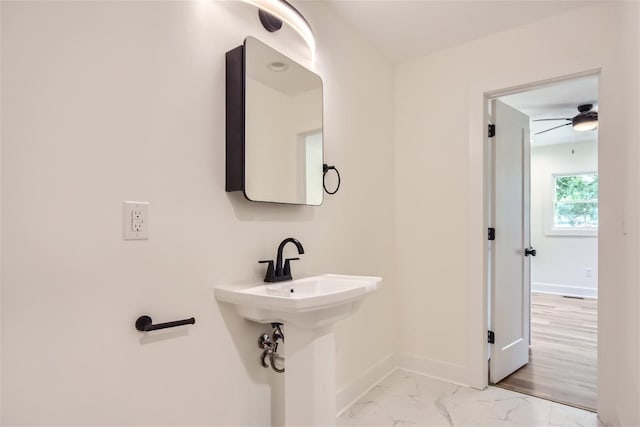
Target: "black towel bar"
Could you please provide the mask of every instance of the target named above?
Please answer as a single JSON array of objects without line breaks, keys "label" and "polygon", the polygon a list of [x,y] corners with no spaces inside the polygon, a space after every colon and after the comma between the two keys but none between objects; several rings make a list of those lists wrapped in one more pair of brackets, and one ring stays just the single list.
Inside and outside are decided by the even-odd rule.
[{"label": "black towel bar", "polygon": [[195,318],[192,317],[188,319],[156,324],[154,325],[152,320],[150,316],[144,315],[138,318],[135,323],[135,326],[138,331],[145,332],[162,329],[185,325],[191,324],[195,324]]}]

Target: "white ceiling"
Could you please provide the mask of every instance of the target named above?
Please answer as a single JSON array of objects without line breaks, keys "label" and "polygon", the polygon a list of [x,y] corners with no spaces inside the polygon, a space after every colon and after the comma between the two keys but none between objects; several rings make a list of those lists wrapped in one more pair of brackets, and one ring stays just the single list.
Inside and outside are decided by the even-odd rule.
[{"label": "white ceiling", "polygon": [[531,125],[532,141],[533,146],[550,145],[564,143],[585,141],[597,139],[597,131],[576,132],[570,125],[537,135],[532,135],[537,132],[566,123],[562,121],[551,121],[537,122],[533,120],[547,118],[571,118],[577,114],[577,106],[584,104],[594,104],[594,110],[598,110],[598,76],[589,76],[556,83],[529,91],[499,98],[504,102],[525,113],[532,119]]},{"label": "white ceiling", "polygon": [[[323,0],[349,25],[354,28],[376,49],[394,63],[421,57],[430,53],[553,16],[598,3],[605,0],[398,0]],[[502,98],[505,102],[526,113],[532,119],[556,117],[571,118],[577,114],[577,105],[592,103],[597,107],[598,91],[598,79],[594,76],[571,80]],[[532,137],[533,145],[545,145],[597,139],[597,132],[576,132],[570,125],[559,129]],[[531,127],[533,133],[564,123],[560,122],[532,122]]]},{"label": "white ceiling", "polygon": [[564,1],[532,0],[408,0],[325,0],[334,11],[338,15],[358,32],[379,51],[395,63],[425,55],[441,49],[464,43],[475,39],[593,4],[603,0],[568,0]]}]

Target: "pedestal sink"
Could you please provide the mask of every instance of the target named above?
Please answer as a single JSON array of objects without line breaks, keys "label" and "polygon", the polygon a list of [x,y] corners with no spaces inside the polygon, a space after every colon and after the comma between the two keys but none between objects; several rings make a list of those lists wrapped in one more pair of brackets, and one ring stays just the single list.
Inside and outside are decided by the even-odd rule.
[{"label": "pedestal sink", "polygon": [[365,297],[380,286],[382,278],[369,276],[351,276],[327,274],[273,284],[266,283],[250,286],[222,286],[215,289],[216,298],[220,301],[234,304],[239,315],[247,319],[261,323],[284,323],[285,345],[285,426],[320,426],[335,425],[336,405],[334,323],[350,315],[359,308]]}]

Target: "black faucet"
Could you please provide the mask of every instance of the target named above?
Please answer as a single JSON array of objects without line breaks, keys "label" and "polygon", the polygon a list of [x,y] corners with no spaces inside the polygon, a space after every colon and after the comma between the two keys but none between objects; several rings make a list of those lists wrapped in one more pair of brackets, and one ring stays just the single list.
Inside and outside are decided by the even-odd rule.
[{"label": "black faucet", "polygon": [[263,260],[258,263],[268,263],[267,270],[264,281],[267,282],[276,282],[292,280],[290,265],[290,261],[300,259],[298,257],[285,259],[283,266],[283,250],[285,245],[290,242],[296,245],[299,254],[304,254],[304,249],[301,243],[294,238],[289,237],[283,240],[278,247],[275,268],[274,267],[274,260]]}]

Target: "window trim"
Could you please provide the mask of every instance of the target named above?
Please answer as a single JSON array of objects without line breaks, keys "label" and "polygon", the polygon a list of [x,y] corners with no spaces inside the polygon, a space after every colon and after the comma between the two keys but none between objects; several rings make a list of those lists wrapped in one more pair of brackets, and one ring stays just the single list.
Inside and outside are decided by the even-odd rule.
[{"label": "window trim", "polygon": [[[589,171],[565,172],[559,173],[552,173],[548,180],[547,190],[545,196],[545,235],[552,236],[585,237],[598,237],[598,227],[569,228],[561,227],[555,227],[555,210],[556,196],[555,192],[556,178],[561,177],[583,175],[598,175],[598,171],[591,170]],[[583,202],[589,202],[588,199]],[[578,201],[574,201],[576,204]]]}]

